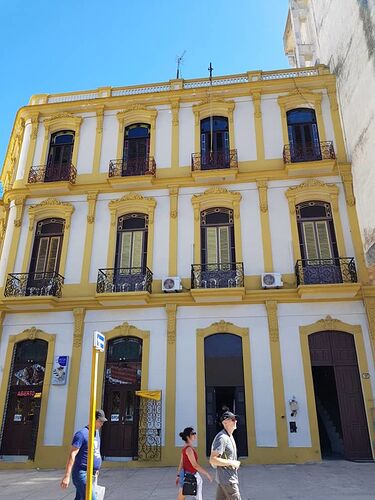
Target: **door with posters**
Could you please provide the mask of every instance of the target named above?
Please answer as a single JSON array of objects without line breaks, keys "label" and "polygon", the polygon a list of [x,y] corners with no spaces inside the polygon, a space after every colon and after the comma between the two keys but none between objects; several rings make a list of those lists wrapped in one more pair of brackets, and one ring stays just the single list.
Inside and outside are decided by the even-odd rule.
[{"label": "door with posters", "polygon": [[48,345],[44,340],[36,339],[17,343],[14,349],[10,380],[8,388],[8,395],[4,421],[2,429],[0,454],[7,455],[27,456],[33,460],[34,456],[38,432],[40,412]]},{"label": "door with posters", "polygon": [[104,403],[104,408],[108,421],[103,427],[102,434],[102,454],[105,458],[116,457],[136,457],[138,452],[138,439],[139,411],[136,402],[136,391],[140,389],[141,383],[142,340],[135,337],[120,337],[108,342],[105,376]]}]

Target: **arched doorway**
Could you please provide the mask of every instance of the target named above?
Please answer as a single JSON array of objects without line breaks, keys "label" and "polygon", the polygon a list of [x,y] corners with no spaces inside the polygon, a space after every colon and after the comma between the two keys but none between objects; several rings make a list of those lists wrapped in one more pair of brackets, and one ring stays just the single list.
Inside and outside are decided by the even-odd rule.
[{"label": "arched doorway", "polygon": [[243,361],[242,337],[233,334],[219,333],[204,338],[205,374],[206,398],[206,449],[207,457],[210,453],[212,442],[215,436],[222,428],[219,419],[223,411],[227,408],[238,415],[237,429],[234,434],[239,456],[248,456],[245,395]]},{"label": "arched doorway", "polygon": [[138,453],[138,433],[139,411],[135,392],[141,388],[142,362],[142,338],[128,336],[114,338],[108,342],[105,371],[104,390],[104,408],[108,421],[103,428],[102,445],[102,453],[104,457],[136,457]]},{"label": "arched doorway", "polygon": [[325,331],[309,335],[309,345],[317,415],[322,458],[343,458],[351,460],[363,460],[372,459],[372,455],[367,422],[356,351],[353,335],[348,333]]},{"label": "arched doorway", "polygon": [[26,456],[32,459],[34,458],[38,432],[41,403],[48,347],[48,343],[40,339],[20,341],[14,346],[8,390],[7,400],[2,435],[0,453],[6,455]]}]

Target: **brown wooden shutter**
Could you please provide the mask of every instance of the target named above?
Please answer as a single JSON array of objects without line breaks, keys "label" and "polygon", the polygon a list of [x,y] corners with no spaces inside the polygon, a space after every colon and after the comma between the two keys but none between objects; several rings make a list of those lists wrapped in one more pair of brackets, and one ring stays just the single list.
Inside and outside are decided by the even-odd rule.
[{"label": "brown wooden shutter", "polygon": [[207,227],[206,231],[207,249],[207,256],[206,263],[209,264],[214,264],[218,262],[217,247],[217,229],[214,227]]},{"label": "brown wooden shutter", "polygon": [[318,221],[314,224],[316,224],[316,230],[318,239],[319,253],[321,259],[332,259],[332,254],[328,227],[326,221]]},{"label": "brown wooden shutter", "polygon": [[230,241],[229,228],[228,226],[218,227],[219,235],[219,247],[220,255],[219,262],[222,263],[229,263],[231,259],[230,258]]},{"label": "brown wooden shutter", "polygon": [[319,258],[317,245],[314,228],[314,222],[303,222],[303,230],[305,247],[306,257],[308,259],[317,259]]},{"label": "brown wooden shutter", "polygon": [[45,272],[52,272],[56,271],[58,254],[59,250],[60,242],[60,237],[51,237],[50,240],[49,248],[48,257],[45,270],[47,271]]}]

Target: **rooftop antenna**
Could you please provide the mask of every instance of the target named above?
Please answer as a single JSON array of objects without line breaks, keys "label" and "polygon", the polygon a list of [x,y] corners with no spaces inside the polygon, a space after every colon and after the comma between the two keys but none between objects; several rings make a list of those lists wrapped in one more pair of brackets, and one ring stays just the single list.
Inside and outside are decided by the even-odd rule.
[{"label": "rooftop antenna", "polygon": [[180,77],[180,67],[182,63],[184,56],[186,52],[186,50],[185,49],[181,55],[177,57],[177,66],[176,79],[179,79]]},{"label": "rooftop antenna", "polygon": [[[211,91],[209,95],[210,105],[210,158],[212,162],[213,148],[213,124],[212,103],[212,95]],[[209,73],[210,87],[212,90],[212,75],[213,69],[211,61],[210,64],[208,68]]]}]

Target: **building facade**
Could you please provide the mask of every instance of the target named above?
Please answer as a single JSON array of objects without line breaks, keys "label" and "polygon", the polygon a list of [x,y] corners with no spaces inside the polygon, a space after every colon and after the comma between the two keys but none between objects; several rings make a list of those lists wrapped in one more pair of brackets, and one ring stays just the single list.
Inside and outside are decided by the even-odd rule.
[{"label": "building facade", "polygon": [[13,467],[15,460],[25,467],[63,466],[73,432],[88,422],[92,334],[96,329],[106,334],[106,351],[100,358],[97,396],[110,421],[103,427],[102,452],[107,464],[124,462],[129,466],[176,464],[182,443],[177,434],[189,424],[197,428],[200,457],[208,453],[221,410],[226,405],[240,416],[236,442],[245,463],[283,463],[313,461],[329,455],[368,460],[374,454],[374,411],[375,288],[369,284],[352,188],[351,165],[347,160],[335,92],[335,78],[324,65],[307,69],[255,72],[209,79],[175,80],[158,84],[51,95],[36,95],[17,114],[3,170],[4,195],[2,204],[0,280],[1,294],[0,378],[1,467]]},{"label": "building facade", "polygon": [[331,71],[336,77],[339,106],[348,157],[353,169],[354,191],[357,201],[357,209],[364,249],[371,280],[375,280],[375,209],[372,188],[375,182],[375,176],[372,166],[375,160],[373,141],[375,134],[375,97],[372,91],[375,85],[375,4],[366,0],[348,0],[344,2],[337,0],[289,0],[289,11],[284,36],[284,49],[292,67],[306,67],[321,63],[329,65]]}]

